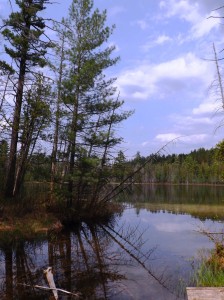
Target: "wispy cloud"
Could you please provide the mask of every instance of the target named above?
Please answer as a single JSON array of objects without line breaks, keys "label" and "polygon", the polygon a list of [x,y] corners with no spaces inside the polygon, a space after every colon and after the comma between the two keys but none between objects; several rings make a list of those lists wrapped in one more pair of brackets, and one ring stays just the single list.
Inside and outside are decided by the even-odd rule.
[{"label": "wispy cloud", "polygon": [[170,0],[166,1],[160,1],[159,5],[161,9],[164,13],[164,18],[173,18],[173,17],[181,19],[189,23],[191,27],[185,40],[193,39],[197,39],[207,35],[214,29],[216,29],[220,26],[220,22],[218,18],[220,15],[218,11],[215,11],[212,13],[215,18],[208,18],[211,16],[211,12],[204,13],[201,9],[201,5],[199,1],[179,0],[181,1],[175,0]]},{"label": "wispy cloud", "polygon": [[140,20],[136,21],[136,24],[143,30],[147,29],[149,26],[148,22],[145,20]]},{"label": "wispy cloud", "polygon": [[[195,39],[200,38],[204,36],[209,34],[213,29],[217,29],[220,25],[220,20],[217,18],[209,18],[210,14],[206,14],[208,15],[201,17],[198,21],[194,23],[190,31],[190,36]],[[214,12],[213,15],[215,17],[219,17],[219,16],[218,12]]]},{"label": "wispy cloud", "polygon": [[154,47],[158,46],[162,46],[168,42],[172,42],[173,40],[174,39],[169,36],[165,34],[160,34],[162,35],[159,35],[155,37],[151,37],[149,41],[148,41],[142,46],[141,47],[144,52],[145,52]]},{"label": "wispy cloud", "polygon": [[221,106],[221,102],[219,103],[215,97],[208,96],[205,100],[204,100],[196,107],[192,110],[193,115],[205,115],[209,114],[211,117],[212,115],[214,116],[219,110]]},{"label": "wispy cloud", "polygon": [[181,134],[173,133],[166,133],[162,134],[159,134],[154,138],[162,142],[169,142],[173,140],[181,137]]},{"label": "wispy cloud", "polygon": [[208,138],[208,135],[206,134],[194,134],[186,136],[180,135],[182,134],[172,133],[165,133],[163,134],[159,134],[154,138],[161,142],[166,143],[171,141],[175,139],[179,139],[178,140],[186,143],[195,144],[199,144],[204,141]]}]

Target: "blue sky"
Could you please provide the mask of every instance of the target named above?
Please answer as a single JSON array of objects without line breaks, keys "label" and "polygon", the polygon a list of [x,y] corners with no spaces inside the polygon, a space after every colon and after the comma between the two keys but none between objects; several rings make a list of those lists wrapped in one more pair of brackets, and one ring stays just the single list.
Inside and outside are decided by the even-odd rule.
[{"label": "blue sky", "polygon": [[[208,149],[215,146],[217,142],[223,139],[224,129],[221,125],[224,117],[221,99],[217,87],[215,63],[207,59],[214,59],[213,48],[215,42],[217,53],[221,58],[224,53],[219,53],[224,47],[224,26],[221,19],[208,17],[212,15],[216,17],[224,15],[224,9],[213,10],[223,5],[223,0],[140,0],[136,1],[126,0],[94,0],[95,6],[101,10],[107,8],[108,15],[107,24],[116,24],[116,29],[110,39],[110,43],[116,45],[116,54],[122,58],[117,66],[111,68],[107,73],[111,77],[117,77],[117,85],[121,99],[125,100],[124,109],[135,109],[135,114],[122,124],[119,129],[119,134],[125,139],[120,148],[127,156],[132,157],[138,151],[145,156],[155,152],[168,143],[165,149],[165,153],[186,153],[201,147]],[[48,16],[60,19],[67,14],[71,0],[59,0],[54,4],[49,6],[45,13]],[[7,0],[0,0],[0,15],[6,17],[10,8]],[[176,138],[175,142],[170,142]]]}]

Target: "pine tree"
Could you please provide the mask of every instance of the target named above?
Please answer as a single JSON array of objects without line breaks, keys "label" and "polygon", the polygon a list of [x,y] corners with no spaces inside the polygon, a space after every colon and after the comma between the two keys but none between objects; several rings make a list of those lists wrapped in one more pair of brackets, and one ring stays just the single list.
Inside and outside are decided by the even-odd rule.
[{"label": "pine tree", "polygon": [[13,115],[10,147],[8,168],[5,191],[5,195],[10,197],[15,195],[13,191],[15,191],[14,187],[17,161],[17,151],[19,130],[25,83],[27,75],[32,73],[32,70],[36,67],[44,67],[46,64],[45,56],[48,48],[52,46],[51,42],[42,41],[41,38],[44,32],[45,24],[43,18],[39,17],[38,13],[43,11],[46,7],[44,5],[48,3],[48,0],[16,0],[19,10],[18,12],[12,12],[9,17],[4,23],[3,29],[1,33],[7,42],[5,46],[5,52],[12,58],[15,63],[15,68],[18,75],[18,79],[16,85],[15,103]]},{"label": "pine tree", "polygon": [[65,58],[67,62],[67,72],[62,82],[62,89],[61,96],[64,109],[64,119],[61,123],[65,124],[60,136],[63,136],[65,149],[64,157],[67,161],[66,181],[68,182],[68,207],[74,202],[77,209],[84,198],[88,199],[93,205],[99,197],[99,194],[108,179],[108,159],[112,149],[121,141],[121,138],[115,136],[115,126],[127,118],[131,114],[128,112],[120,112],[123,102],[117,99],[116,90],[113,86],[115,79],[106,79],[104,73],[105,69],[116,64],[119,58],[111,56],[114,50],[114,46],[107,46],[106,43],[112,33],[114,28],[105,26],[106,18],[106,11],[101,12],[97,9],[93,10],[93,0],[73,0],[66,23],[65,41],[66,45]]}]

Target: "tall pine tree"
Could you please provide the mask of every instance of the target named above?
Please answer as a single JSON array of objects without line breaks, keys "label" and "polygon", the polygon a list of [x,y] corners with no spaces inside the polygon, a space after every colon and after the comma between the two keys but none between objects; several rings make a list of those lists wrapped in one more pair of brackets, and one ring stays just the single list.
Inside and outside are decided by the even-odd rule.
[{"label": "tall pine tree", "polygon": [[10,146],[8,167],[5,190],[5,195],[9,197],[15,196],[14,190],[17,159],[18,140],[21,114],[21,110],[23,102],[23,97],[26,78],[28,74],[31,74],[35,67],[44,67],[46,64],[45,56],[48,48],[52,46],[52,43],[41,40],[41,36],[43,35],[45,27],[45,23],[42,17],[38,16],[38,13],[43,11],[46,7],[44,5],[48,3],[48,0],[15,0],[20,11],[11,13],[8,19],[4,21],[3,29],[1,33],[7,42],[5,46],[5,52],[13,59],[18,78],[15,87],[15,104],[13,113],[11,139]]},{"label": "tall pine tree", "polygon": [[74,205],[78,211],[84,199],[93,206],[99,198],[99,194],[106,183],[108,178],[108,158],[112,150],[122,139],[115,137],[115,126],[128,117],[131,113],[119,111],[124,101],[117,100],[116,90],[113,86],[115,80],[106,78],[104,73],[107,68],[116,64],[119,58],[113,56],[114,46],[108,46],[108,41],[112,33],[114,28],[105,25],[107,16],[106,11],[101,12],[97,9],[94,10],[92,0],[73,0],[66,23],[65,36],[65,59],[67,63],[66,71],[63,78],[61,96],[64,109],[63,113],[65,117],[61,124],[65,124],[61,135],[64,139],[65,150],[64,157],[67,161],[63,162],[67,165],[65,179],[68,190],[68,206]]}]

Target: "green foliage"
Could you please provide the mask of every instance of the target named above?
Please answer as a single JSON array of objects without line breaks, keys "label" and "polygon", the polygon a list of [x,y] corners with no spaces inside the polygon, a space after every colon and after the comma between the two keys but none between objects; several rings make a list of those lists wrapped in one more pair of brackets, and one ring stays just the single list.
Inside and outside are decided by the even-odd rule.
[{"label": "green foliage", "polygon": [[224,271],[220,269],[216,262],[214,262],[212,266],[205,263],[202,264],[198,270],[196,276],[196,282],[197,286],[204,287],[221,287],[223,286],[224,278]]},{"label": "green foliage", "polygon": [[145,166],[141,173],[140,177],[136,178],[137,182],[142,182],[173,183],[178,184],[201,183],[208,183],[212,184],[217,183],[223,183],[224,163],[221,154],[217,155],[220,151],[221,147],[213,149],[207,150],[203,148],[193,151],[188,154],[175,154],[164,156],[166,155],[152,155],[148,157],[144,157],[138,152],[133,160],[129,161],[129,166],[130,164],[133,172],[136,167],[142,164],[147,160],[151,160],[151,163]]},{"label": "green foliage", "polygon": [[50,42],[41,41],[40,37],[44,32],[45,24],[44,19],[38,16],[38,13],[45,9],[44,4],[48,3],[48,0],[43,0],[33,1],[25,0],[21,1],[17,0],[16,3],[20,11],[11,13],[8,19],[4,21],[3,28],[1,33],[7,42],[13,47],[10,48],[7,43],[5,46],[5,50],[8,55],[15,60],[19,62],[25,58],[26,62],[26,65],[33,66],[37,66],[44,67],[46,64],[46,60],[44,57],[46,53],[48,48],[54,45]]},{"label": "green foliage", "polygon": [[[15,106],[11,109],[12,121],[12,130],[6,190],[7,196],[13,196],[19,191],[24,179],[28,181],[38,181],[51,180],[51,189],[53,193],[53,184],[61,198],[65,199],[72,209],[78,210],[84,204],[90,208],[95,208],[107,191],[107,185],[114,177],[111,166],[115,148],[123,139],[116,134],[117,126],[131,115],[131,111],[122,111],[123,100],[119,100],[119,96],[114,85],[115,79],[107,79],[104,73],[107,68],[116,64],[120,58],[113,56],[114,46],[108,46],[108,41],[115,27],[106,25],[107,12],[94,9],[94,2],[90,0],[73,0],[69,10],[68,18],[62,20],[61,25],[57,24],[55,28],[58,32],[59,42],[54,44],[43,37],[45,33],[45,21],[39,14],[45,9],[44,4],[50,3],[46,0],[24,1],[16,0],[18,11],[13,11],[3,25],[1,33],[6,41],[5,51],[13,60],[18,77],[15,82]],[[44,67],[47,63],[45,56],[52,45],[59,63],[52,62],[49,64],[55,75],[55,83],[49,81],[41,74],[37,72],[36,67]],[[123,179],[127,172],[127,167],[123,168],[122,156],[120,152],[117,163],[118,170],[116,176]],[[47,156],[41,149],[42,140],[54,143],[51,157]],[[12,73],[7,64],[1,63],[0,67],[5,74]],[[54,136],[51,131],[55,125]],[[53,94],[50,86],[53,85]]]},{"label": "green foliage", "polygon": [[0,59],[0,68],[1,72],[0,75],[11,75],[15,73],[15,71],[9,64],[4,61],[1,61]]},{"label": "green foliage", "polygon": [[[8,168],[6,176],[5,193],[6,197],[12,197],[19,193],[19,189],[22,184],[26,169],[28,157],[28,153],[34,149],[30,149],[31,145],[35,146],[38,136],[32,136],[35,130],[34,128],[38,121],[37,110],[40,116],[40,110],[44,112],[46,107],[40,109],[40,100],[38,102],[39,108],[35,107],[31,108],[31,96],[27,95],[30,90],[30,84],[33,88],[32,82],[38,85],[38,75],[36,75],[36,67],[44,67],[47,63],[45,56],[48,49],[52,47],[53,43],[40,38],[44,35],[45,25],[45,20],[41,17],[37,15],[45,9],[44,4],[48,4],[48,0],[16,0],[18,11],[14,11],[9,15],[8,19],[4,20],[1,29],[1,34],[6,42],[5,46],[5,51],[12,60],[13,67],[9,67],[6,62],[2,62],[0,66],[3,71],[3,75],[12,75],[14,70],[17,77],[8,78],[6,87],[9,81],[13,88],[15,100],[15,104],[9,112],[8,109],[6,114],[13,117],[6,122],[11,123],[10,150],[8,164]],[[19,145],[19,136],[22,128],[20,152],[18,151]],[[1,102],[1,110],[4,111]],[[21,112],[23,113],[22,119]]]},{"label": "green foliage", "polygon": [[36,181],[41,182],[46,181],[50,181],[51,162],[51,158],[45,154],[43,153],[33,153],[31,157],[30,156],[30,161],[28,167],[28,168],[25,179],[27,181]]},{"label": "green foliage", "polygon": [[118,153],[116,158],[115,158],[113,167],[114,173],[114,177],[116,181],[120,182],[124,179],[127,174],[128,168],[126,162],[127,164],[127,162],[126,158],[124,154],[121,150]]},{"label": "green foliage", "polygon": [[66,162],[61,169],[59,162],[56,169],[54,164],[53,168],[58,170],[53,176],[64,182],[64,187],[68,189],[69,206],[73,202],[75,207],[80,207],[80,203],[87,200],[91,206],[99,200],[102,190],[105,190],[106,185],[112,176],[108,171],[110,167],[111,155],[112,150],[122,141],[122,137],[116,136],[116,126],[131,115],[131,112],[121,111],[123,101],[119,101],[114,85],[115,79],[107,79],[104,73],[105,69],[117,63],[118,57],[112,57],[113,47],[107,46],[106,43],[113,31],[114,27],[109,27],[105,25],[106,19],[106,11],[101,12],[97,9],[93,9],[93,0],[73,0],[69,12],[69,17],[61,22],[67,26],[58,29],[64,40],[61,50],[56,48],[56,54],[60,56],[61,62],[61,67],[67,61],[67,66],[64,72],[58,68],[58,77],[61,79],[60,86],[58,86],[60,106],[60,112],[58,111],[57,115],[59,119],[58,124],[65,124],[65,126],[59,126],[55,133],[59,138],[59,142],[63,145],[64,150],[57,153],[57,159],[63,158]]},{"label": "green foliage", "polygon": [[215,151],[215,157],[218,161],[222,161],[223,163],[224,159],[224,140],[220,141],[216,146]]}]

